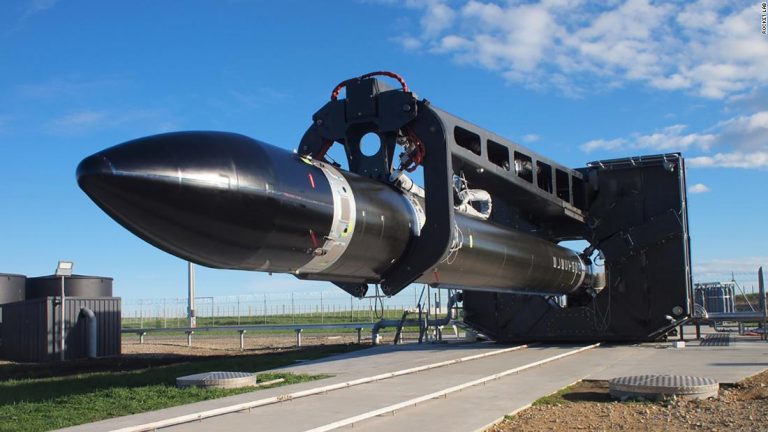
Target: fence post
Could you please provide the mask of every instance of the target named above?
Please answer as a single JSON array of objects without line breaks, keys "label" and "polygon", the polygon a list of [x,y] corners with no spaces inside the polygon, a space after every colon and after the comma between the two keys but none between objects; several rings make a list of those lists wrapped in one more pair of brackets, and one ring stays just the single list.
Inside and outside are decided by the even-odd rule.
[{"label": "fence post", "polygon": [[192,346],[192,336],[194,333],[194,331],[189,330],[185,332],[187,336],[187,346],[190,347]]},{"label": "fence post", "polygon": [[244,335],[246,332],[246,330],[245,329],[241,329],[239,330],[240,346],[240,350],[243,351],[244,349]]},{"label": "fence post", "polygon": [[296,343],[297,347],[301,347],[302,345],[301,337],[302,329],[295,329],[296,333]]}]

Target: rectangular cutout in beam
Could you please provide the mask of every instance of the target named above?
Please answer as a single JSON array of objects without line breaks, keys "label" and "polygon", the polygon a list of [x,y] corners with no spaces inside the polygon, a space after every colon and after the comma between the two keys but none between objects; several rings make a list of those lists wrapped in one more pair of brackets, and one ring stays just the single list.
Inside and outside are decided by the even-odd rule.
[{"label": "rectangular cutout in beam", "polygon": [[556,174],[555,178],[556,188],[558,198],[570,203],[571,195],[571,190],[569,181],[570,175],[561,169],[555,169]]},{"label": "rectangular cutout in beam", "polygon": [[481,155],[481,143],[480,136],[463,128],[456,126],[454,129],[454,137],[455,141],[459,146],[464,148],[478,155]]},{"label": "rectangular cutout in beam", "polygon": [[544,163],[538,160],[536,164],[537,172],[537,184],[540,189],[545,191],[551,193],[553,192],[552,171],[552,167],[548,164]]},{"label": "rectangular cutout in beam", "polygon": [[572,176],[573,203],[574,206],[582,210],[582,211],[586,210],[586,193],[584,184],[583,180],[575,176]]},{"label": "rectangular cutout in beam", "polygon": [[505,146],[492,140],[487,141],[488,156],[488,160],[492,163],[498,166],[503,168],[508,171],[510,170],[509,153],[509,149]]},{"label": "rectangular cutout in beam", "polygon": [[533,183],[533,174],[532,161],[531,157],[516,151],[514,154],[514,166],[516,175],[521,178],[529,182],[529,183]]}]

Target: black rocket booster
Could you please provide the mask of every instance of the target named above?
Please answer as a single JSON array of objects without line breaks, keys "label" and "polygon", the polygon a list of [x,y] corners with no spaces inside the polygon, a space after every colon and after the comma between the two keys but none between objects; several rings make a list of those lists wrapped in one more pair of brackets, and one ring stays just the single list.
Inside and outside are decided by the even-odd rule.
[{"label": "black rocket booster", "polygon": [[[238,134],[218,132],[181,132],[146,137],[118,145],[85,158],[76,170],[79,185],[106,213],[140,238],[173,255],[209,267],[292,274],[304,278],[351,284],[379,283],[388,269],[400,260],[412,239],[419,236],[424,222],[423,198],[379,181],[338,169],[330,164],[293,153]],[[542,239],[457,211],[451,251],[431,270],[417,280],[443,287],[485,291],[563,294],[574,292],[591,280],[589,265],[575,252]]]}]

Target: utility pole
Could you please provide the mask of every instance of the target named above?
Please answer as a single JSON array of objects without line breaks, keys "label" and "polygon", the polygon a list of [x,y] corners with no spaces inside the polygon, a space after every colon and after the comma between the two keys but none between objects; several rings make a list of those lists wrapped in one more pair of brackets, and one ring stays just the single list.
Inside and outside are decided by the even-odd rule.
[{"label": "utility pole", "polygon": [[188,328],[196,328],[195,296],[195,271],[193,262],[188,262]]}]

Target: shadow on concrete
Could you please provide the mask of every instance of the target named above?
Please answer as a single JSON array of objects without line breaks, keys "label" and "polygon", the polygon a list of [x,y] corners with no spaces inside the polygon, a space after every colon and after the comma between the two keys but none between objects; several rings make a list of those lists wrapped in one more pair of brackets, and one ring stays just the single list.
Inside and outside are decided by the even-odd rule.
[{"label": "shadow on concrete", "polygon": [[613,400],[610,396],[609,391],[609,384],[605,381],[583,381],[573,386],[571,390],[563,395],[562,398],[570,402],[610,402]]},{"label": "shadow on concrete", "polygon": [[723,362],[721,363],[711,363],[711,365],[716,366],[732,366],[736,367],[743,366],[762,366],[768,368],[768,363],[764,362]]}]

